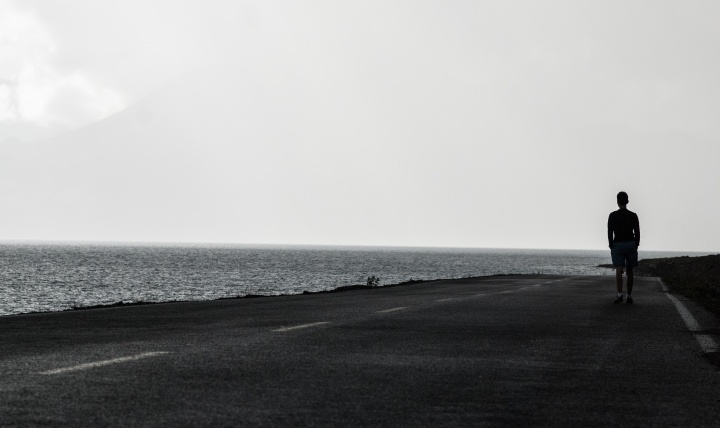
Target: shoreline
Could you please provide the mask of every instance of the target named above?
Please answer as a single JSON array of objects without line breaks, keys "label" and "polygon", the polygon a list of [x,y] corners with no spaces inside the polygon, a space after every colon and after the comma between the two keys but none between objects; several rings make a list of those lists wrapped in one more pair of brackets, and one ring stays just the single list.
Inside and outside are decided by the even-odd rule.
[{"label": "shoreline", "polygon": [[[0,316],[34,313],[59,312],[78,309],[112,307],[187,301],[204,301],[258,295],[293,295],[311,292],[362,288],[370,274],[383,277],[382,286],[390,286],[410,280],[434,280],[516,273],[531,274],[541,273],[567,275],[609,275],[615,273],[596,265],[608,262],[606,251],[476,249],[472,251],[457,249],[440,250],[380,249],[368,252],[350,248],[302,249],[244,248],[230,249],[194,248],[88,247],[4,246],[0,243],[1,261],[0,289],[6,297]],[[676,252],[642,254],[646,257],[677,257],[687,254]]]},{"label": "shoreline", "polygon": [[[373,286],[357,284],[355,285],[341,286],[333,289],[316,291],[305,291],[295,294],[282,294],[272,295],[252,294],[223,297],[207,300],[178,300],[155,302],[138,301],[126,303],[121,301],[114,303],[70,308],[62,311],[52,311],[56,312],[78,311],[119,307],[138,306],[171,303],[183,303],[207,301],[215,301],[262,298],[267,298],[287,296],[322,294],[341,292],[365,289],[373,289],[389,287],[403,286],[444,280],[442,279],[436,279],[432,280],[411,280],[395,284],[390,284],[382,286]],[[31,312],[34,313],[50,313],[48,312]]]},{"label": "shoreline", "polygon": [[[654,276],[662,278],[672,292],[676,292],[699,304],[716,315],[720,317],[720,254],[700,256],[686,256],[662,258],[640,259],[637,271],[640,276]],[[222,297],[206,300],[184,300],[119,302],[86,306],[71,307],[66,309],[55,311],[39,311],[2,315],[2,317],[24,315],[54,313],[123,307],[153,305],[172,303],[181,303],[276,297],[334,293],[350,291],[407,286],[432,282],[495,277],[529,275],[534,274],[497,274],[493,275],[483,275],[464,278],[442,278],[423,280],[411,280],[384,285],[353,284],[320,291],[303,291],[302,293],[269,295],[255,294]],[[610,264],[600,264],[595,267],[611,269],[615,267]]]},{"label": "shoreline", "polygon": [[324,294],[373,289],[391,288],[402,286],[409,286],[427,283],[444,281],[465,280],[470,280],[482,278],[517,276],[534,276],[537,274],[496,274],[459,278],[443,278],[424,280],[410,280],[391,284],[374,286],[370,285],[357,284],[337,287],[332,289],[316,291],[303,291],[302,293],[269,295],[253,294],[223,297],[206,300],[173,300],[153,302],[144,301],[128,302],[120,301],[113,303],[75,307],[56,311],[38,311],[15,314],[2,315],[2,317],[73,312],[80,311],[126,307],[169,304],[178,303],[207,302],[232,300],[266,298],[306,295]]}]

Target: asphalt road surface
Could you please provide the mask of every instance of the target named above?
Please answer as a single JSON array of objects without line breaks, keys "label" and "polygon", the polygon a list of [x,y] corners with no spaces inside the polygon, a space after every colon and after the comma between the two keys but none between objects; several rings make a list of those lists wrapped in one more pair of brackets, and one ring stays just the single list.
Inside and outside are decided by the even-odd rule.
[{"label": "asphalt road surface", "polygon": [[[710,360],[699,342],[655,278],[637,278],[634,305],[610,303],[614,295],[614,277],[500,276],[335,293],[140,306],[0,317],[0,426],[567,426],[720,426],[720,370]],[[718,342],[718,320],[689,302],[684,302],[700,325],[706,341]]]}]

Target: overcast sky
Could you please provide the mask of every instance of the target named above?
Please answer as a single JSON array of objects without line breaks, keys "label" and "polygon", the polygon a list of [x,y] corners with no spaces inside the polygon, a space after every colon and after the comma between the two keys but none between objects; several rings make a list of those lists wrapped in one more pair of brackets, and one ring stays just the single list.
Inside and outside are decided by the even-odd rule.
[{"label": "overcast sky", "polygon": [[606,248],[606,217],[615,207],[615,194],[622,189],[630,194],[629,208],[639,214],[643,233],[641,250],[716,251],[720,250],[720,199],[718,195],[720,148],[720,3],[713,1],[287,1],[183,1],[0,0],[0,239],[79,240],[540,248]]}]

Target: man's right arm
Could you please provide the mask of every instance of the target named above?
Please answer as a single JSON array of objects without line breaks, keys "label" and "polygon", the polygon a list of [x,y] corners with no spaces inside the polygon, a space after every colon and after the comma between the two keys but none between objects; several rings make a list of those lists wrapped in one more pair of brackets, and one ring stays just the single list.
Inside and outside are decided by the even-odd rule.
[{"label": "man's right arm", "polygon": [[609,248],[612,249],[613,245],[613,238],[612,219],[612,213],[608,218],[607,228],[608,230],[608,236]]}]

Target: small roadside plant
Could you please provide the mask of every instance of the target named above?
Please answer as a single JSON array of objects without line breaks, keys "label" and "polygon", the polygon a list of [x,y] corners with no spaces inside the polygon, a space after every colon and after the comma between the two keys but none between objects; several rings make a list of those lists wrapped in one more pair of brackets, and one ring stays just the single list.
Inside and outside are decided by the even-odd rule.
[{"label": "small roadside plant", "polygon": [[380,279],[374,275],[367,278],[367,286],[370,287],[378,287],[380,283]]}]

